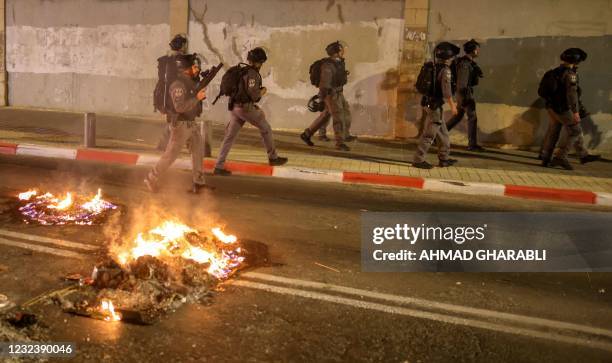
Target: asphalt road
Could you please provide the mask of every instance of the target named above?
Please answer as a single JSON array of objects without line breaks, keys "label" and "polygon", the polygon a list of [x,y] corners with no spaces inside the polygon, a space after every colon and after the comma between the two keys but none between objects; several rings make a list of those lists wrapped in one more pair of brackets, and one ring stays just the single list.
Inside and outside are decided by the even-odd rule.
[{"label": "asphalt road", "polygon": [[[190,180],[188,172],[170,172],[160,193],[151,196],[141,184],[146,170],[67,161],[0,156],[0,213],[15,193],[34,187],[53,191],[76,190],[91,192],[101,187],[105,195],[124,206],[127,229],[160,215],[177,216],[192,226],[212,218],[240,237],[267,244],[273,265],[246,272],[222,285],[208,305],[186,305],[151,327],[105,322],[66,315],[53,305],[37,306],[37,312],[49,330],[51,340],[77,342],[77,361],[135,362],[140,361],[349,361],[432,362],[465,361],[533,362],[552,361],[579,362],[612,362],[612,273],[361,273],[360,268],[360,215],[362,211],[610,211],[589,206],[527,201],[519,199],[465,196],[394,188],[288,181],[273,178],[233,177],[209,177],[216,190],[195,197],[184,192]],[[89,274],[97,255],[84,251],[81,259],[43,253],[0,244],[0,292],[19,304],[46,291],[64,286],[60,277],[73,272]],[[5,211],[0,216],[0,229],[102,246],[106,241],[104,227],[39,227],[14,222]]]}]

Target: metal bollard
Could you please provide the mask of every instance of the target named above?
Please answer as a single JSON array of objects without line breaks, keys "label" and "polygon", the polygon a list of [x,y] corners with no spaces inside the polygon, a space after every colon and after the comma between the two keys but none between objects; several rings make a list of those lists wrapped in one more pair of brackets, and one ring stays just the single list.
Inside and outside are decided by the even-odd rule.
[{"label": "metal bollard", "polygon": [[212,129],[211,121],[200,121],[200,134],[202,142],[203,152],[204,157],[212,157],[211,141],[212,137],[211,133]]},{"label": "metal bollard", "polygon": [[84,113],[84,146],[89,148],[95,147],[96,133],[96,118],[95,113]]}]

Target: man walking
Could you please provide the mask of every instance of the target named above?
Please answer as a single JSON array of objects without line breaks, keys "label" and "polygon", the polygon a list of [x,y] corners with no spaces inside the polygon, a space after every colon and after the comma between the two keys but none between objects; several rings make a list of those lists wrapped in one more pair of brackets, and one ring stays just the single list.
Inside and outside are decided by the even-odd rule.
[{"label": "man walking", "polygon": [[173,163],[180,153],[183,146],[188,142],[192,157],[192,187],[190,191],[197,194],[202,188],[206,187],[203,170],[203,158],[200,131],[194,119],[199,111],[199,104],[206,96],[204,89],[196,93],[196,83],[192,80],[199,70],[195,61],[195,55],[176,55],[175,60],[178,73],[176,80],[169,86],[169,93],[172,104],[166,115],[170,131],[169,143],[159,161],[148,174],[144,181],[149,191],[155,192],[161,177]]},{"label": "man walking", "polygon": [[320,72],[318,81],[319,95],[319,99],[324,102],[325,108],[309,127],[304,130],[300,137],[307,145],[314,146],[311,137],[320,129],[326,127],[330,116],[332,117],[336,149],[344,151],[350,151],[350,149],[345,143],[345,141],[353,141],[357,137],[350,135],[351,118],[350,107],[343,94],[343,87],[347,84],[348,76],[346,69],[344,57],[345,53],[345,48],[339,40],[326,46],[326,51],[329,57],[318,61],[320,65],[320,71],[318,69],[314,72]]},{"label": "man walking", "polygon": [[474,87],[478,85],[479,80],[482,76],[482,72],[475,60],[480,54],[480,44],[473,39],[463,45],[465,55],[457,60],[455,64],[457,77],[456,82],[456,91],[455,96],[457,105],[458,113],[449,119],[446,125],[449,132],[462,120],[467,112],[468,132],[468,151],[474,151],[481,152],[485,150],[477,142],[477,134],[478,130],[477,126],[476,103],[474,97]]},{"label": "man walking", "polygon": [[[456,160],[450,159],[450,143],[446,126],[442,119],[443,105],[445,101],[449,104],[453,115],[457,115],[458,111],[452,97],[451,84],[452,73],[450,67],[453,58],[459,53],[460,49],[453,44],[446,42],[442,42],[436,46],[434,50],[435,64],[425,64],[422,71],[427,73],[426,77],[431,77],[431,82],[428,82],[429,87],[424,93],[425,96],[423,110],[426,114],[426,119],[422,134],[419,140],[416,153],[415,153],[412,165],[417,168],[426,169],[430,169],[434,167],[426,161],[425,157],[435,138],[438,145],[439,167],[447,167],[456,163]],[[419,79],[424,78],[419,74]],[[418,84],[416,88],[421,88]]]},{"label": "man walking", "polygon": [[[578,64],[586,60],[587,54],[581,48],[568,48],[559,56],[562,62],[560,66],[547,72],[542,79],[538,91],[539,95],[545,99],[547,111],[549,115],[549,126],[545,138],[541,154],[542,166],[547,167],[559,166],[567,170],[574,170],[567,157],[570,149],[573,145],[582,163],[583,164],[601,159],[599,155],[590,155],[584,145],[584,140],[582,134],[580,110],[581,110],[579,79],[576,70]],[[554,158],[551,159],[562,126],[566,132],[560,143]]]},{"label": "man walking", "polygon": [[214,175],[231,175],[230,171],[224,168],[225,161],[240,130],[247,121],[257,128],[260,132],[268,156],[269,164],[274,166],[283,165],[289,160],[283,157],[278,157],[274,142],[271,127],[267,121],[265,114],[256,103],[266,94],[267,90],[262,84],[262,79],[259,71],[268,58],[263,48],[257,47],[248,52],[247,60],[250,63],[242,68],[239,64],[237,70],[240,74],[235,94],[231,96],[229,103],[230,117],[229,123],[226,126],[224,138],[220,148],[219,153],[214,170]]}]

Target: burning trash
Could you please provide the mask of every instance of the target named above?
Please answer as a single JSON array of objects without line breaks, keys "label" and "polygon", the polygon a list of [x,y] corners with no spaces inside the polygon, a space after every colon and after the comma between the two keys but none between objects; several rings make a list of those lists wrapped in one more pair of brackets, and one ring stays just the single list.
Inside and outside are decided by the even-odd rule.
[{"label": "burning trash", "polygon": [[220,282],[230,277],[240,269],[246,266],[249,253],[236,236],[226,234],[221,228],[217,227],[204,230],[198,230],[177,221],[168,220],[145,232],[139,233],[133,238],[113,244],[108,249],[108,256],[94,267],[92,275],[87,284],[80,284],[71,295],[62,297],[58,302],[66,312],[107,321],[120,321],[139,324],[153,324],[163,313],[177,308],[187,302],[200,302],[209,297],[213,288]]},{"label": "burning trash", "polygon": [[18,194],[19,204],[20,205],[18,209],[22,219],[26,223],[35,223],[45,225],[65,225],[69,224],[82,225],[89,225],[98,224],[107,216],[109,212],[118,208],[116,205],[102,199],[101,190],[99,188],[97,194],[90,199],[76,195],[72,193],[68,192],[65,196],[57,197],[48,192],[43,194],[36,190],[31,190]]}]

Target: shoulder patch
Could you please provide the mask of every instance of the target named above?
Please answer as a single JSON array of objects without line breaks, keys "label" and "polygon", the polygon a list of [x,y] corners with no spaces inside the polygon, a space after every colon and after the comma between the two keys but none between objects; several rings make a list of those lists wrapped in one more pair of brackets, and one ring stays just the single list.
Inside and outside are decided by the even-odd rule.
[{"label": "shoulder patch", "polygon": [[254,78],[250,78],[248,81],[248,88],[254,88],[256,85],[256,80]]},{"label": "shoulder patch", "polygon": [[452,75],[451,69],[447,67],[443,70],[443,76],[448,77],[450,78]]},{"label": "shoulder patch", "polygon": [[569,81],[574,84],[577,83],[577,75],[573,73],[572,73],[570,74],[569,75]]}]

